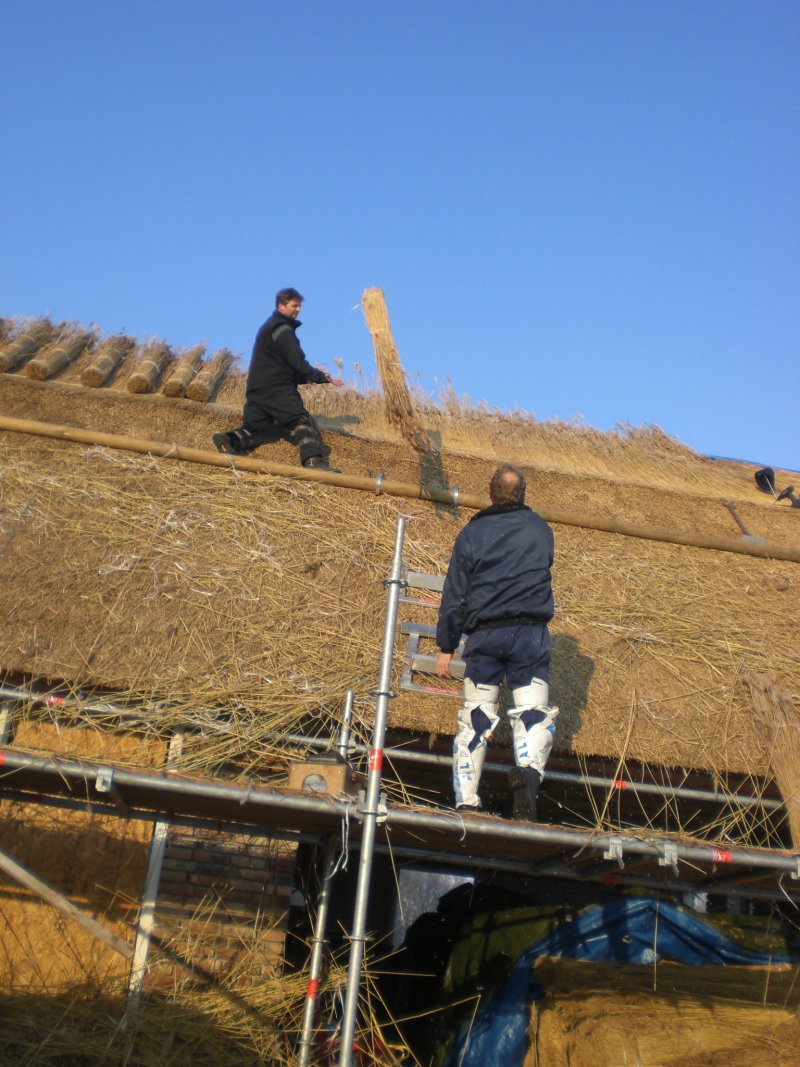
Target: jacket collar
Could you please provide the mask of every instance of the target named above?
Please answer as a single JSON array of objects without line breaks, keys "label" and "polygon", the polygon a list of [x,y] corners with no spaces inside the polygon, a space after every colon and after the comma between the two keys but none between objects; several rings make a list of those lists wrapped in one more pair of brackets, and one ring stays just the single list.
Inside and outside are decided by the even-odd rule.
[{"label": "jacket collar", "polygon": [[470,521],[493,515],[504,514],[516,512],[523,510],[530,510],[527,504],[507,503],[505,504],[492,505],[478,512],[471,517]]}]

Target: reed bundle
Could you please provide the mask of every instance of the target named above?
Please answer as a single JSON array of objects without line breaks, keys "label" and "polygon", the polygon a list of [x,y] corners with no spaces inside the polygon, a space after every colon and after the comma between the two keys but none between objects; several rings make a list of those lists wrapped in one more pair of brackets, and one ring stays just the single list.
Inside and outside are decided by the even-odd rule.
[{"label": "reed bundle", "polygon": [[205,346],[201,344],[188,349],[180,358],[164,384],[163,391],[165,395],[173,397],[182,397],[186,395],[186,389],[195,377],[202,363]]},{"label": "reed bundle", "polygon": [[146,348],[137,362],[136,369],[127,381],[127,388],[129,392],[141,394],[151,393],[157,388],[166,367],[172,358],[172,352],[168,345],[162,342],[156,342]]},{"label": "reed bundle", "polygon": [[432,448],[429,436],[418,420],[407,384],[405,375],[391,331],[383,293],[380,289],[366,289],[362,296],[362,306],[368,328],[372,336],[376,362],[383,389],[386,415],[389,422],[417,452],[427,452]]},{"label": "reed bundle", "polygon": [[235,363],[235,356],[227,349],[223,348],[216,352],[204,368],[200,370],[186,388],[186,396],[190,399],[202,403],[208,402],[215,394],[221,383]]},{"label": "reed bundle", "polygon": [[47,318],[33,321],[19,333],[12,333],[10,338],[4,342],[4,346],[0,351],[0,372],[6,373],[15,369],[30,355],[51,342],[57,334],[60,328],[53,325]]},{"label": "reed bundle", "polygon": [[110,379],[117,367],[127,359],[133,352],[135,348],[135,341],[131,338],[124,335],[116,335],[109,338],[98,346],[90,364],[81,372],[80,379],[81,383],[90,388],[99,388]]},{"label": "reed bundle", "polygon": [[93,345],[97,337],[92,333],[80,330],[75,330],[64,335],[51,346],[33,357],[26,365],[25,372],[28,377],[37,380],[44,380],[58,374],[75,361],[85,350]]}]

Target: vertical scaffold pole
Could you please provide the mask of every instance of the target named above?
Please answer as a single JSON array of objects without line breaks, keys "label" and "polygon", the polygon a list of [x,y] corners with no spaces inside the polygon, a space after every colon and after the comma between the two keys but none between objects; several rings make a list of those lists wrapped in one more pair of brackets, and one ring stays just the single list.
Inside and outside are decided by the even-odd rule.
[{"label": "vertical scaffold pole", "polygon": [[[309,1067],[322,966],[331,891],[337,863],[336,853],[338,841],[332,837],[326,845],[321,866],[321,880],[309,968],[309,976],[297,1062],[298,1067]],[[342,724],[339,733],[338,753],[346,760],[348,751],[353,711],[354,693],[351,689],[346,693]]]},{"label": "vertical scaffold pole", "polygon": [[384,742],[389,701],[393,695],[390,690],[395,634],[401,588],[405,585],[402,562],[403,544],[406,518],[399,515],[396,527],[394,553],[390,577],[384,581],[388,591],[379,682],[376,694],[375,717],[365,804],[359,868],[351,943],[347,989],[343,1013],[339,1067],[351,1067],[361,973],[364,951],[366,922],[375,834],[378,819]]},{"label": "vertical scaffold pole", "polygon": [[[170,824],[168,820],[158,820],[154,826],[149,850],[148,865],[134,944],[134,950],[128,985],[128,997],[125,1015],[125,1023],[132,1037],[147,968],[148,956],[154,927],[159,886],[164,856],[169,836]],[[167,769],[179,759],[183,749],[184,729],[180,727],[171,735],[167,759]]]}]

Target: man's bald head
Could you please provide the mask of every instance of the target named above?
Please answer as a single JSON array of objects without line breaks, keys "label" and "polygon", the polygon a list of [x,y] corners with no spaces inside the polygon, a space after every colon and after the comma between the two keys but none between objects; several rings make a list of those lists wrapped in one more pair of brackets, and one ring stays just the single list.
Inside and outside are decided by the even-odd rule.
[{"label": "man's bald head", "polygon": [[489,484],[489,492],[492,505],[509,504],[524,504],[526,487],[525,477],[521,469],[511,464],[504,463],[497,468],[492,477]]}]

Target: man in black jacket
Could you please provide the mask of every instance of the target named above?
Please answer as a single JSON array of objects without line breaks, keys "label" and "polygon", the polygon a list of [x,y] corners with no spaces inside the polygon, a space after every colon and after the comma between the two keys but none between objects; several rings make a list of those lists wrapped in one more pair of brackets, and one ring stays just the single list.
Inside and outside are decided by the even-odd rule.
[{"label": "man in black jacket", "polygon": [[304,297],[295,289],[287,288],[277,292],[275,312],[259,329],[254,346],[248,376],[242,426],[232,431],[214,434],[212,440],[218,450],[235,455],[246,455],[261,444],[285,438],[298,448],[302,466],[324,470],[333,470],[324,461],[321,437],[313,417],[307,412],[297,387],[304,384],[330,384],[341,387],[342,379],[333,379],[324,371],[310,365],[296,337],[296,331],[301,324],[298,317]]},{"label": "man in black jacket", "polygon": [[512,773],[515,817],[536,819],[536,799],[553,741],[558,708],[549,706],[549,673],[552,643],[548,628],[554,612],[551,571],[554,555],[554,538],[550,526],[524,503],[526,485],[522,470],[506,463],[495,471],[489,486],[491,506],[476,514],[457,536],[444,585],[436,636],[438,648],[437,674],[448,677],[451,661],[463,633],[468,636],[462,653],[465,664],[464,703],[458,715],[458,731],[454,740],[453,781],[457,809],[480,810],[478,789],[488,740],[497,725],[499,687],[504,677],[515,701],[509,712],[517,771]]}]

